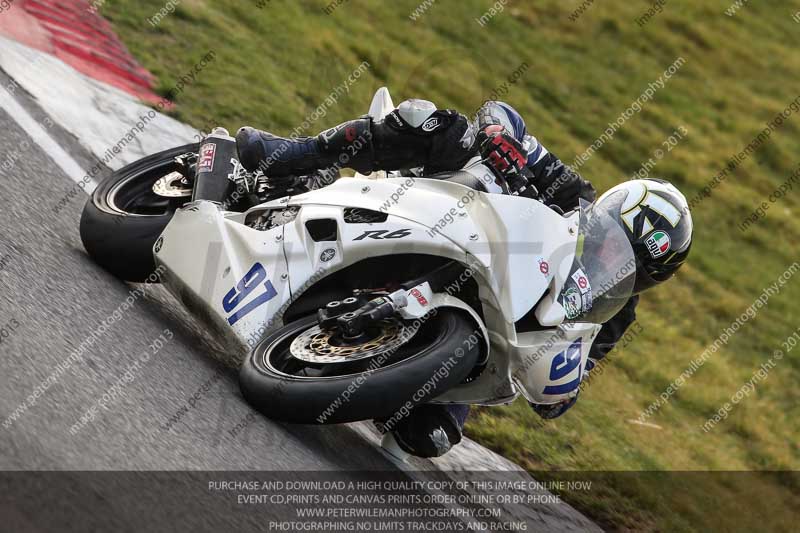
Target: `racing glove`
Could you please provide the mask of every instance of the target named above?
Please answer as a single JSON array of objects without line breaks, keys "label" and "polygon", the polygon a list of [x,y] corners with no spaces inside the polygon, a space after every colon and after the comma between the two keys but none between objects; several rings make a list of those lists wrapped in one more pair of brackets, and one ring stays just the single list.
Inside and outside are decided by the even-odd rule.
[{"label": "racing glove", "polygon": [[530,403],[531,408],[544,419],[553,419],[559,417],[569,410],[577,401],[578,395],[576,394],[575,396],[567,400],[555,404],[546,405]]},{"label": "racing glove", "polygon": [[[532,409],[544,419],[553,419],[559,417],[569,410],[577,401],[581,389],[578,389],[574,397],[555,404],[546,405],[529,403]],[[586,364],[582,378],[582,383],[588,380],[590,371],[597,367],[597,363],[594,359],[588,358]]]},{"label": "racing glove", "polygon": [[511,194],[531,198],[538,198],[538,191],[531,183],[533,175],[527,165],[527,154],[521,143],[516,139],[500,125],[495,124],[486,127],[479,132],[477,139],[480,153],[486,164],[492,169],[496,176],[506,183]]}]

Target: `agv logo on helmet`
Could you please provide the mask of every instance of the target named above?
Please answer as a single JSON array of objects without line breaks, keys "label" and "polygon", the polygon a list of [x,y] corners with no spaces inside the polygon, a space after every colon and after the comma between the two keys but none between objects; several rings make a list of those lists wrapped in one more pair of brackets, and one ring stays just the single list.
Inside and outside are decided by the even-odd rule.
[{"label": "agv logo on helmet", "polygon": [[655,258],[661,257],[669,250],[671,242],[668,234],[659,230],[654,232],[646,238],[645,243],[651,256]]}]

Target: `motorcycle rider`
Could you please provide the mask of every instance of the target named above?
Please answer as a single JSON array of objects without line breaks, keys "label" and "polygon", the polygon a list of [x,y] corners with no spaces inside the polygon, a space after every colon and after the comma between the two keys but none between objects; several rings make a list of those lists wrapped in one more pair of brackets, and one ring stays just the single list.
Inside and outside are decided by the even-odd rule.
[{"label": "motorcycle rider", "polygon": [[[479,190],[532,197],[564,213],[576,208],[581,200],[595,202],[595,187],[561,161],[528,132],[524,120],[514,108],[504,102],[487,101],[472,120],[454,110],[441,110],[426,100],[406,100],[379,122],[366,116],[346,122],[312,137],[284,138],[248,127],[239,129],[236,138],[241,164],[249,171],[261,170],[268,177],[309,175],[326,176],[336,174],[343,163],[361,173],[382,170],[416,169],[421,176],[460,169],[478,154],[495,175],[495,182],[465,182],[463,174],[455,180]],[[664,181],[649,179],[626,182],[611,189],[597,201],[594,208],[606,210],[624,229],[633,246],[637,261],[634,295],[614,317],[604,324],[591,348],[587,372],[610,352],[634,320],[640,292],[669,279],[688,257],[692,236],[692,222],[686,199],[675,187]],[[410,415],[388,428],[402,449],[411,454],[424,457],[441,456],[460,441],[469,406],[425,404],[415,407]],[[544,420],[559,417],[576,403],[577,391],[570,400],[550,405],[530,405]]]}]

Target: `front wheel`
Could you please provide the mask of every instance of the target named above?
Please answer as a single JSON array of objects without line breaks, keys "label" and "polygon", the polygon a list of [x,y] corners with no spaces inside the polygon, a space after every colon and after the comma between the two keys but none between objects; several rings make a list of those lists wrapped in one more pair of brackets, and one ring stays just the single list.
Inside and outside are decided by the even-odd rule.
[{"label": "front wheel", "polygon": [[85,248],[94,261],[120,279],[132,282],[142,282],[152,274],[155,268],[152,248],[177,209],[190,200],[191,189],[182,189],[180,184],[173,188],[174,198],[157,195],[153,190],[154,183],[178,170],[180,166],[175,157],[197,155],[199,144],[189,144],[152,155],[131,164],[113,173],[100,183],[87,202],[82,214],[80,225],[80,235]]},{"label": "front wheel", "polygon": [[475,332],[474,323],[461,311],[442,308],[419,325],[393,318],[376,325],[366,338],[356,343],[349,343],[333,334],[320,330],[315,316],[306,317],[285,326],[260,342],[245,362],[240,372],[240,387],[246,400],[266,416],[280,421],[303,424],[332,424],[390,417],[395,413],[439,396],[465,379],[478,361],[481,349],[477,343],[467,341]]}]

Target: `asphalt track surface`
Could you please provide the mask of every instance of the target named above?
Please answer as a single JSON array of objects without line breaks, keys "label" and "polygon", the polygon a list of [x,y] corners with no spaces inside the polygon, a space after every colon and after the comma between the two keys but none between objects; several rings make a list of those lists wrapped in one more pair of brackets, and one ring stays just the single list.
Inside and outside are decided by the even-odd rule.
[{"label": "asphalt track surface", "polygon": [[[242,400],[236,379],[235,360],[217,350],[213,342],[160,286],[148,288],[127,311],[113,315],[139,285],[126,285],[95,265],[84,252],[77,229],[86,196],[82,191],[55,214],[53,207],[76,185],[33,142],[4,111],[0,110],[0,154],[11,154],[23,147],[29,147],[7,172],[0,167],[0,325],[6,329],[0,347],[0,374],[6,386],[0,387],[0,411],[4,423],[43,382],[49,384],[45,392],[10,424],[0,424],[0,470],[217,470],[358,471],[394,468],[381,453],[350,427],[283,426],[258,415]],[[117,383],[124,391],[113,399],[109,394],[95,419],[71,433],[70,429],[93,405],[97,406]],[[166,328],[175,337],[145,363],[142,357]],[[69,356],[95,332],[93,342],[81,359],[69,364]],[[104,320],[108,326],[104,334],[97,334]],[[118,382],[127,369],[133,376]],[[60,374],[58,367],[70,366]],[[47,377],[58,376],[54,383]]]},{"label": "asphalt track surface", "polygon": [[[236,379],[238,359],[221,351],[215,343],[162,287],[124,284],[94,264],[82,248],[78,226],[86,194],[38,147],[6,112],[0,108],[0,330],[0,373],[4,386],[0,387],[0,470],[20,472],[1,477],[0,519],[15,531],[44,531],[65,520],[84,529],[138,530],[179,516],[186,530],[265,530],[263,513],[243,513],[226,499],[219,513],[204,512],[205,486],[213,471],[336,472],[337,479],[365,479],[365,472],[384,471],[403,477],[403,472],[353,426],[293,426],[272,422],[252,410],[241,397]],[[53,125],[48,132],[85,168],[92,166],[90,157],[70,135]],[[531,509],[554,529],[561,511]],[[22,94],[16,98],[40,122],[47,117]],[[204,471],[205,475],[159,478],[158,471]],[[563,530],[575,530],[584,517],[563,521]],[[85,471],[129,471],[125,474],[86,475]],[[67,473],[32,476],[21,471],[55,471]],[[136,296],[133,307],[119,312],[132,294]],[[293,518],[271,508],[270,518]],[[36,497],[47,493],[49,505],[43,508]],[[164,345],[157,353],[150,345],[160,337]],[[162,487],[146,498],[148,483]],[[71,357],[82,344],[87,348],[80,358]],[[62,209],[55,209],[61,198],[69,198]],[[13,153],[13,164],[2,164]],[[64,506],[53,504],[63,496]],[[85,416],[94,406],[94,417]]]}]

